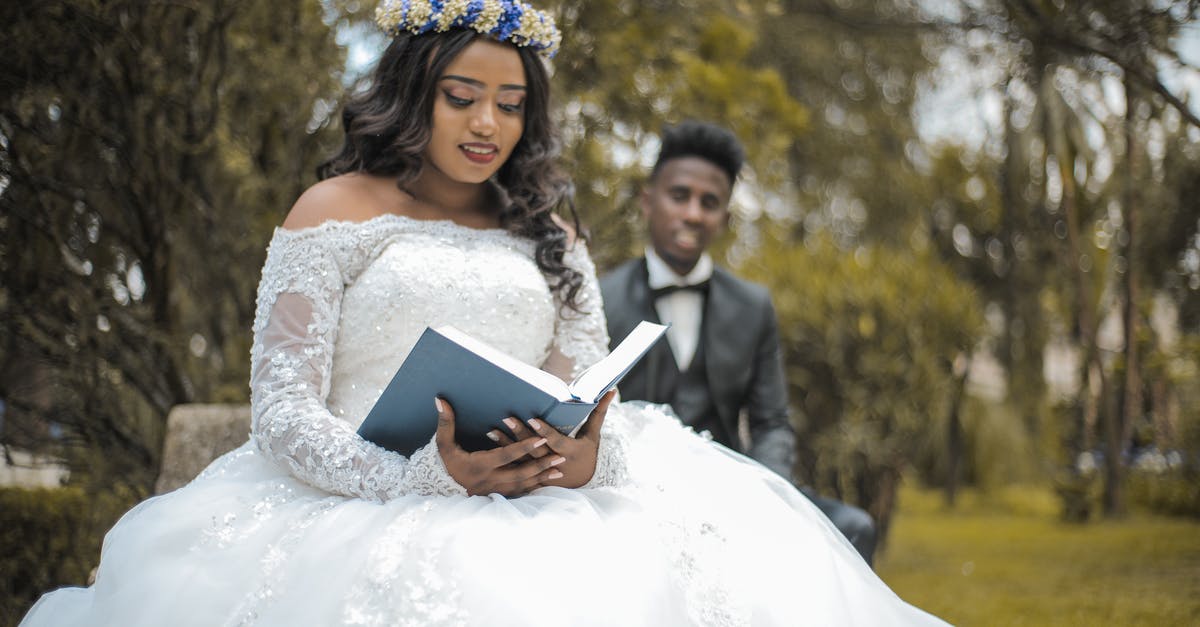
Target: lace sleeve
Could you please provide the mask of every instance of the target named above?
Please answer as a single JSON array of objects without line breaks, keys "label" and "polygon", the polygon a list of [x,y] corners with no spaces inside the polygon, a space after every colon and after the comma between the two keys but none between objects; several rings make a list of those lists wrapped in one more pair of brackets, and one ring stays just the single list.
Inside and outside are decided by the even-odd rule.
[{"label": "lace sleeve", "polygon": [[[585,369],[608,354],[609,341],[601,296],[594,265],[583,241],[577,241],[564,256],[564,263],[583,274],[584,280],[578,294],[577,311],[559,302],[554,343],[544,368],[567,380],[571,380]],[[628,482],[629,478],[625,462],[627,436],[619,412],[610,410],[602,430],[595,472],[585,488],[620,485]]]},{"label": "lace sleeve", "polygon": [[332,493],[382,501],[405,494],[465,494],[465,490],[450,478],[433,443],[415,452],[410,459],[361,439],[349,424],[333,416],[325,405],[338,325],[342,292],[372,251],[363,229],[352,229],[344,224],[294,232],[277,230],[269,249],[259,288],[252,353],[251,394],[251,436],[262,453],[286,466],[299,479]]}]

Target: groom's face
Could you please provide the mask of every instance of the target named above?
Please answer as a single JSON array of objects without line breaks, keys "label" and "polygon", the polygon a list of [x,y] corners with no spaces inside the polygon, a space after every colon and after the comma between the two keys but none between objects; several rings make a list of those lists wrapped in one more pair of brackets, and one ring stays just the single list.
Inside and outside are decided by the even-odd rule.
[{"label": "groom's face", "polygon": [[731,194],[732,182],[723,170],[707,160],[692,155],[669,160],[662,164],[658,172],[643,191],[641,198],[642,209],[648,223],[649,237],[656,253],[679,275],[687,274],[696,264],[705,250],[726,227],[730,217],[728,209]]}]

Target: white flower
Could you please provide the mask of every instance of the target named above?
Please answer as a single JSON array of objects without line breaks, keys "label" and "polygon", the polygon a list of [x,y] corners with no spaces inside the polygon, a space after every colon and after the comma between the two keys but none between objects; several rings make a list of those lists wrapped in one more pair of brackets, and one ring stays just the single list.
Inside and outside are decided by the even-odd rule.
[{"label": "white flower", "polygon": [[498,26],[500,18],[503,13],[503,6],[500,0],[483,0],[483,7],[480,12],[474,23],[473,28],[481,33],[490,33]]},{"label": "white flower", "polygon": [[443,3],[443,7],[438,21],[437,32],[445,32],[454,25],[455,21],[466,16],[468,11],[469,0],[447,0]]},{"label": "white flower", "polygon": [[423,1],[419,0],[411,0],[408,4],[408,9],[398,27],[405,28],[410,32],[417,35],[435,16],[434,10],[431,2],[427,0]]}]

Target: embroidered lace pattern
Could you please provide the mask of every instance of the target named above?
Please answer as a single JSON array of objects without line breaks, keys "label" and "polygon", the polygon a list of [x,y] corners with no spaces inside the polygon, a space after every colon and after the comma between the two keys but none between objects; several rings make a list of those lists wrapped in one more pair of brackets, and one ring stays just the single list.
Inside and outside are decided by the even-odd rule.
[{"label": "embroidered lace pattern", "polygon": [[[594,266],[585,244],[578,242],[565,254],[564,262],[585,277],[577,297],[578,311],[571,310],[560,303],[554,343],[554,352],[561,354],[573,366],[568,378],[575,378],[586,368],[607,355],[609,340],[601,296]],[[584,488],[623,485],[631,480],[625,464],[627,437],[623,414],[617,408],[611,408],[607,416],[602,431],[595,472]]]},{"label": "embroidered lace pattern", "polygon": [[331,223],[298,232],[278,230],[270,246],[259,289],[252,352],[252,436],[262,452],[286,465],[301,480],[332,493],[383,501],[402,494],[466,494],[446,473],[438,456],[415,455],[413,461],[361,439],[349,423],[333,417],[325,406],[344,286],[353,282],[389,235],[396,235],[396,224],[376,220],[361,224]]},{"label": "embroidered lace pattern", "polygon": [[452,577],[446,573],[439,562],[441,547],[437,543],[416,544],[411,541],[412,534],[428,519],[433,502],[426,501],[420,505],[410,508],[389,523],[363,566],[366,580],[365,585],[354,587],[345,599],[342,612],[344,625],[375,627],[461,626],[472,624],[466,611],[459,602],[460,593]]},{"label": "embroidered lace pattern", "polygon": [[268,546],[260,562],[259,586],[244,597],[239,605],[235,608],[227,625],[235,625],[239,627],[248,627],[258,624],[261,612],[277,598],[284,596],[287,578],[282,575],[298,545],[304,540],[307,530],[338,504],[338,499],[328,497],[307,505],[307,511],[290,525],[286,533]]},{"label": "embroidered lace pattern", "polygon": [[628,441],[627,419],[617,406],[611,406],[602,429],[595,470],[591,479],[585,484],[584,488],[593,488],[624,485],[630,483],[632,479],[626,464]]},{"label": "embroidered lace pattern", "polygon": [[[607,353],[607,335],[594,268],[582,243],[571,249],[565,261],[584,274],[579,313],[557,305],[531,258],[532,244],[499,230],[475,230],[444,221],[422,221],[396,216],[383,216],[360,223],[331,222],[299,231],[277,230],[270,246],[259,289],[252,352],[252,438],[262,452],[307,483],[335,494],[384,501],[406,494],[462,496],[466,492],[448,475],[433,443],[406,458],[361,439],[354,431],[429,320],[449,323],[528,362],[540,364],[562,376],[572,376]],[[627,482],[621,438],[611,416],[602,433],[600,460],[589,487]]]},{"label": "embroidered lace pattern", "polygon": [[726,574],[730,571],[722,567],[723,561],[729,559],[727,541],[717,526],[707,522],[701,522],[685,519],[665,520],[662,524],[662,536],[674,560],[675,573],[684,591],[688,609],[694,624],[710,627],[743,627],[750,624],[745,607],[733,593],[738,588],[735,582],[727,581]]},{"label": "embroidered lace pattern", "polygon": [[574,367],[567,378],[573,378],[608,354],[609,337],[603,311],[603,304],[596,276],[596,272],[586,247],[582,242],[578,242],[564,255],[564,263],[582,274],[585,278],[577,296],[577,312],[557,301],[560,313],[557,319],[554,346]]}]

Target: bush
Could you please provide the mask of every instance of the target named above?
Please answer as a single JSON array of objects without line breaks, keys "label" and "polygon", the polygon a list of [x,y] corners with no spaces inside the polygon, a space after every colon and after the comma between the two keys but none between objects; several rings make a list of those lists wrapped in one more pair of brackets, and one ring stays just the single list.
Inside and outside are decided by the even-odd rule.
[{"label": "bush", "polygon": [[[959,471],[960,487],[972,486],[984,491],[1002,490],[1005,486],[1034,484],[1047,480],[1046,464],[1038,453],[1038,443],[1023,421],[1012,403],[977,398],[968,394],[960,411],[963,453]],[[932,425],[914,460],[914,467],[923,486],[944,488],[947,480],[948,454],[946,440],[948,416],[944,411],[931,417]]]},{"label": "bush", "polygon": [[765,245],[754,263],[742,269],[746,275],[767,285],[775,300],[800,452],[799,478],[824,493],[864,506],[877,520],[884,536],[899,479],[918,454],[923,443],[940,436],[937,426],[958,386],[951,367],[956,356],[970,351],[984,329],[977,294],[939,261],[927,255],[880,247],[864,247],[847,252],[819,239],[802,246],[778,242]]},{"label": "bush", "polygon": [[1128,474],[1128,494],[1131,503],[1161,514],[1200,518],[1200,367],[1200,334],[1190,334],[1181,341],[1176,354],[1164,369],[1168,370],[1173,386],[1179,393],[1179,404],[1177,416],[1172,426],[1177,435],[1173,438],[1164,438],[1166,442],[1159,442],[1151,459],[1144,458],[1148,463],[1135,465]]},{"label": "bush", "polygon": [[90,495],[78,487],[44,489],[0,488],[0,625],[15,625],[42,593],[63,586],[87,584],[90,572],[98,564],[103,534],[138,498],[126,491]]},{"label": "bush", "polygon": [[1085,523],[1089,521],[1095,511],[1099,509],[1100,481],[1098,474],[1094,472],[1088,473],[1080,473],[1064,470],[1054,478],[1054,488],[1061,505],[1061,517],[1063,521],[1073,523]]},{"label": "bush", "polygon": [[1200,477],[1181,469],[1176,469],[1158,473],[1134,471],[1129,476],[1129,494],[1131,501],[1135,504],[1160,514],[1200,518]]}]

